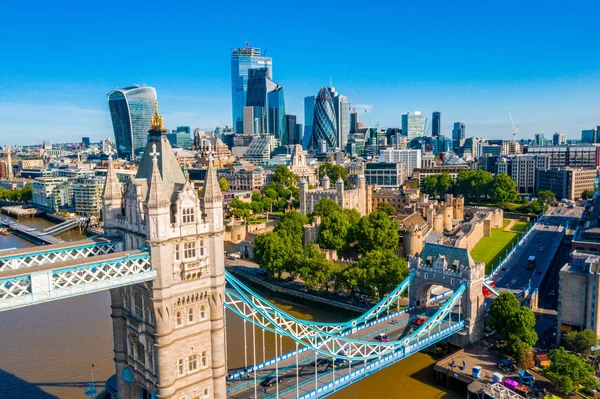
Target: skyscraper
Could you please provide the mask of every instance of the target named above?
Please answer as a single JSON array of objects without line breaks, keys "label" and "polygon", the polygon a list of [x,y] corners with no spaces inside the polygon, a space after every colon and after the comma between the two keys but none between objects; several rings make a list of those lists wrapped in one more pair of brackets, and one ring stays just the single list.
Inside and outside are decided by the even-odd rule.
[{"label": "skyscraper", "polygon": [[260,48],[245,47],[247,48],[238,48],[233,50],[231,56],[231,70],[232,92],[232,106],[233,128],[236,133],[243,133],[243,108],[246,104],[246,96],[248,81],[248,70],[258,68],[267,68],[267,78],[272,79],[272,58],[261,56]]},{"label": "skyscraper", "polygon": [[283,139],[282,141],[282,145],[287,145],[300,144],[300,134],[301,124],[297,124],[297,120],[296,115],[286,115],[285,118],[286,118],[287,132],[287,141],[285,144]]},{"label": "skyscraper", "polygon": [[315,96],[309,96],[304,98],[304,131],[302,139],[302,144],[304,149],[308,149],[312,135],[315,104],[316,98]]},{"label": "skyscraper", "polygon": [[324,145],[329,149],[335,149],[337,146],[337,128],[336,117],[331,96],[327,88],[323,87],[319,92],[314,105],[314,113],[312,133],[309,146],[310,149],[322,149]]},{"label": "skyscraper", "polygon": [[344,96],[336,92],[335,87],[329,86],[328,90],[332,99],[334,110],[336,117],[337,130],[336,135],[337,146],[341,149],[345,148],[350,130],[349,109],[349,102],[346,96]]},{"label": "skyscraper", "polygon": [[425,132],[425,117],[418,110],[412,114],[408,113],[402,115],[402,134],[407,137],[408,142],[418,137],[423,137]]},{"label": "skyscraper", "polygon": [[442,134],[441,131],[441,112],[432,112],[432,137],[436,137]]},{"label": "skyscraper", "polygon": [[554,133],[553,138],[553,145],[561,145],[566,144],[566,134],[556,132],[558,133]]},{"label": "skyscraper", "polygon": [[120,158],[131,159],[144,150],[147,140],[147,133],[150,129],[151,125],[151,118],[154,113],[155,102],[157,98],[155,89],[151,87],[137,85],[120,89],[115,89],[108,94],[108,103],[111,115],[115,137],[117,153]]},{"label": "skyscraper", "polygon": [[[286,136],[284,94],[283,87],[274,82],[269,76],[269,72],[267,68],[257,68],[248,70],[248,77],[246,107],[254,107],[254,120],[259,113],[263,119],[259,124],[263,128],[259,131],[254,131],[254,134],[259,134],[266,133],[273,134],[276,138],[281,139]],[[260,106],[260,110],[255,109]]]},{"label": "skyscraper", "polygon": [[459,122],[455,122],[454,125],[452,135],[452,139],[459,142],[465,139],[465,126],[463,123]]}]

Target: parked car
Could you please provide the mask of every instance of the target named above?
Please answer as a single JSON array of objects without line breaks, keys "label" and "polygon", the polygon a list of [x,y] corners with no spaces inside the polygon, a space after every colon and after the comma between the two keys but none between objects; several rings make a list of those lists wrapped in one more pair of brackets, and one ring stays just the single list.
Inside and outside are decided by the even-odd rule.
[{"label": "parked car", "polygon": [[276,384],[277,382],[282,383],[283,381],[284,380],[280,377],[278,378],[271,376],[272,377],[268,377],[260,383],[261,386],[266,387],[270,387]]},{"label": "parked car", "polygon": [[388,342],[389,338],[390,337],[386,334],[379,334],[375,337],[377,341],[384,342]]}]

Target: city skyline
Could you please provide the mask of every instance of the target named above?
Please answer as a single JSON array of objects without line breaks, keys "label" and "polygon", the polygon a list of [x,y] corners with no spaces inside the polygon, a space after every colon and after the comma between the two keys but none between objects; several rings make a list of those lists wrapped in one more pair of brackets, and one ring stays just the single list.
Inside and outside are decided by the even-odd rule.
[{"label": "city skyline", "polygon": [[[388,5],[384,14],[377,10],[321,5],[311,15],[295,20],[274,17],[287,10],[267,6],[263,18],[271,24],[268,30],[257,26],[219,5],[206,5],[202,10],[188,6],[118,10],[73,7],[65,11],[48,8],[47,12],[29,16],[24,6],[11,4],[7,11],[10,21],[0,29],[6,40],[0,48],[10,62],[0,66],[0,144],[34,144],[44,138],[59,142],[70,142],[72,137],[90,136],[93,141],[114,136],[105,94],[116,88],[142,83],[156,88],[168,129],[182,124],[205,129],[232,124],[230,61],[231,48],[243,47],[246,40],[272,57],[277,81],[286,88],[286,112],[304,121],[304,97],[314,95],[332,79],[333,86],[354,105],[360,91],[359,105],[361,121],[387,127],[400,127],[402,114],[419,110],[431,120],[431,111],[442,112],[442,133],[449,137],[454,122],[464,122],[469,136],[510,139],[512,130],[506,113],[510,110],[524,138],[533,138],[535,133],[544,133],[548,138],[557,131],[566,133],[568,138],[578,138],[583,130],[599,125],[600,100],[594,97],[594,86],[600,82],[597,45],[590,37],[585,26],[592,26],[595,4],[590,4],[586,13],[546,3],[543,9],[530,5],[498,7],[474,3],[460,7],[435,2],[435,6]],[[356,18],[378,21],[378,32],[351,32],[345,41],[318,40],[309,27],[325,15],[341,22]],[[114,47],[117,31],[106,30],[104,24],[130,20],[131,30],[146,29],[145,21],[159,17],[165,21],[178,19],[178,28],[137,38],[136,46]],[[402,30],[384,24],[393,15],[402,15]],[[34,28],[24,31],[16,25],[26,14]],[[203,29],[195,30],[195,18],[200,11],[211,17],[201,21]],[[457,30],[452,21],[461,15],[466,22]],[[220,22],[226,15],[233,29],[224,29]],[[425,20],[430,29],[417,29]],[[280,36],[270,34],[277,29],[286,33]],[[75,37],[69,33],[76,29],[82,34]],[[88,23],[93,14],[95,23]]]}]

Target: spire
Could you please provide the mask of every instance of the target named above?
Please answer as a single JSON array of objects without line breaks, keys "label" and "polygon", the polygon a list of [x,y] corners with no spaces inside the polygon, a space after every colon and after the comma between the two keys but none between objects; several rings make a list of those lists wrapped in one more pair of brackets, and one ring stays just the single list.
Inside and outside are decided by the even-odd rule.
[{"label": "spire", "polygon": [[106,199],[121,199],[122,197],[121,185],[118,179],[112,163],[112,154],[109,154],[107,174],[104,187],[103,197],[106,201]]},{"label": "spire", "polygon": [[213,162],[211,158],[209,158],[208,168],[205,180],[203,189],[201,195],[201,199],[204,204],[218,202],[222,202],[222,195]]},{"label": "spire", "polygon": [[157,156],[161,154],[156,151],[156,144],[152,144],[153,152],[148,154],[153,157],[152,159],[152,172],[148,196],[148,204],[147,204],[149,208],[157,208],[168,207],[170,203],[165,194],[162,178],[158,167]]}]

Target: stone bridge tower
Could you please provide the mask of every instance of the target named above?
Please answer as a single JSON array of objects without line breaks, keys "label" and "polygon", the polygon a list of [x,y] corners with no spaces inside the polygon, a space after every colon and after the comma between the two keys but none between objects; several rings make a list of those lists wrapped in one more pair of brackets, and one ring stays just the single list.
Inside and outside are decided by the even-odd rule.
[{"label": "stone bridge tower", "polygon": [[466,289],[461,300],[461,309],[462,317],[465,321],[465,330],[451,337],[449,341],[458,346],[465,346],[482,338],[483,326],[484,297],[482,291],[485,274],[485,265],[474,261],[467,249],[427,243],[419,255],[409,258],[410,269],[415,271],[415,277],[410,286],[409,297],[410,306],[415,306],[420,309],[429,306],[430,291],[433,286],[442,286],[451,290],[456,290],[462,283],[466,283]]},{"label": "stone bridge tower", "polygon": [[111,164],[107,174],[104,197],[105,231],[122,236],[126,250],[146,248],[150,250],[152,266],[157,272],[157,279],[151,282],[111,290],[111,295],[116,373],[115,377],[119,398],[144,399],[157,398],[174,399],[189,398],[226,398],[226,377],[224,322],[224,269],[222,196],[212,161],[210,161],[204,186],[200,198],[181,170],[166,137],[161,117],[156,109],[148,142],[136,177],[122,187]]}]

